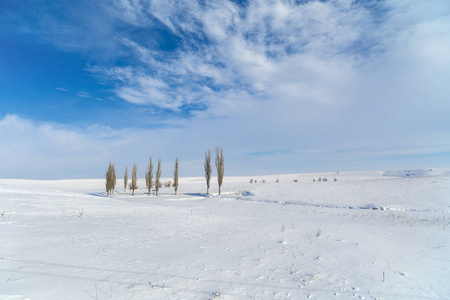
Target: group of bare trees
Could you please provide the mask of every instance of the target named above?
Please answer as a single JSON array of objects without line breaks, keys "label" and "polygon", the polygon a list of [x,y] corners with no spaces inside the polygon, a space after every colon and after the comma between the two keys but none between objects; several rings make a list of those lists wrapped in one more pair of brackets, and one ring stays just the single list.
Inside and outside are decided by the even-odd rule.
[{"label": "group of bare trees", "polygon": [[[155,179],[153,176],[153,166],[152,159],[150,156],[149,164],[146,171],[145,176],[146,186],[148,190],[148,195],[151,196],[152,187],[156,188],[155,189],[156,196],[160,195],[159,194],[159,190],[162,185],[160,180],[161,176],[161,159],[158,160],[157,171],[156,169]],[[110,161],[107,171],[105,175],[106,179],[106,190],[108,195],[113,194],[116,183],[116,174],[114,165]],[[137,180],[137,165],[134,163],[131,176],[131,181],[129,185],[128,184],[129,175],[128,174],[128,168],[126,167],[124,174],[124,192],[128,186],[131,191],[133,196],[136,189],[138,189]],[[178,159],[177,157],[175,162],[174,177],[174,181],[173,185],[176,195],[178,190],[178,172],[179,168]]]},{"label": "group of bare trees", "polygon": [[[217,176],[219,189],[219,196],[221,193],[221,187],[223,182],[224,170],[224,160],[223,149],[220,147],[216,147],[216,158],[215,163],[217,172]],[[211,152],[208,148],[208,150],[205,154],[205,160],[204,164],[205,176],[207,187],[207,195],[209,195],[210,182],[212,174],[211,157]]]},{"label": "group of bare trees", "polygon": [[[149,162],[145,175],[146,188],[147,188],[149,197],[154,186],[156,196],[159,196],[159,190],[162,185],[160,180],[161,176],[161,158],[158,161],[155,177],[153,177],[153,167],[152,158],[150,155]],[[216,155],[215,164],[217,172],[217,177],[219,189],[219,196],[221,193],[221,187],[223,182],[224,172],[224,160],[223,149],[220,147],[216,147]],[[106,190],[108,195],[113,194],[116,182],[116,174],[114,165],[110,162],[105,176],[106,178]],[[131,190],[133,196],[136,189],[138,188],[137,183],[137,165],[134,163],[131,176],[131,181],[128,185],[129,173],[127,166],[124,173],[124,192],[128,186],[130,190]],[[209,149],[205,154],[205,164],[204,162],[205,175],[207,186],[207,194],[209,195],[210,182],[212,174],[211,156],[211,152]],[[174,170],[173,185],[175,193],[176,195],[178,191],[179,173],[179,165],[178,158],[176,158]]]}]

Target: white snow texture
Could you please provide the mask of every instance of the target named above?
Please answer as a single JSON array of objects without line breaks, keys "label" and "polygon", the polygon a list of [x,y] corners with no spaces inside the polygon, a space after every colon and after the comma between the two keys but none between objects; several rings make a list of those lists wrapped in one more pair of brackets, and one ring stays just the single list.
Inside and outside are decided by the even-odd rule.
[{"label": "white snow texture", "polygon": [[118,179],[115,194],[106,197],[104,180],[0,180],[0,299],[306,299],[450,299],[450,233],[450,178],[448,169],[388,172],[362,172],[280,175],[249,177],[225,177],[221,196],[217,195],[217,183],[213,179],[211,188],[212,196],[207,196],[205,178],[180,178],[179,195],[174,195],[173,188],[162,188],[159,197],[146,195],[144,179],[139,180],[135,197],[129,191],[123,192],[123,183]]}]

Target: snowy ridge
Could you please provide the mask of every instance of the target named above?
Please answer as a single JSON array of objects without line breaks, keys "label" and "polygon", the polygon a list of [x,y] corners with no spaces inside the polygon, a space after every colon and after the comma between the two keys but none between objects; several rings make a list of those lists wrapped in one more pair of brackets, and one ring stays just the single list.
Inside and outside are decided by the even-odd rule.
[{"label": "snowy ridge", "polygon": [[414,169],[410,170],[403,170],[391,171],[387,171],[383,173],[383,176],[390,177],[401,177],[405,178],[410,177],[433,176],[449,175],[450,173],[447,169]]}]

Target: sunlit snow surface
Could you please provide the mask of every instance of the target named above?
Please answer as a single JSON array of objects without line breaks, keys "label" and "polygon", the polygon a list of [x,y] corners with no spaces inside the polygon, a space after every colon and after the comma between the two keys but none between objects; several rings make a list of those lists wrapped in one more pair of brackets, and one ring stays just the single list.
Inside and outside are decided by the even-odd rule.
[{"label": "sunlit snow surface", "polygon": [[[205,178],[180,178],[179,195],[175,196],[172,188],[162,188],[160,197],[146,195],[144,180],[138,181],[139,189],[133,197],[129,191],[123,192],[123,182],[118,180],[114,195],[106,197],[103,180],[72,180],[50,181],[0,180],[0,299],[306,299],[450,299],[450,176],[448,170],[407,170],[396,172],[370,172],[279,175],[251,177],[225,177],[222,196],[217,195],[217,181],[212,181],[213,196],[206,196]],[[319,177],[329,180],[318,182]],[[258,182],[250,184],[250,178]]]}]

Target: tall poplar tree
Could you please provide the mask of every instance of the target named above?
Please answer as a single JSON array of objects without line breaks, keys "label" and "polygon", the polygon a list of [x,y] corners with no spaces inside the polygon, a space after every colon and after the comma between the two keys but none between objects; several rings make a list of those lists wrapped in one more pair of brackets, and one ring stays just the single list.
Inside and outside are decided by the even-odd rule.
[{"label": "tall poplar tree", "polygon": [[132,189],[132,194],[134,197],[134,190],[138,188],[137,183],[137,166],[135,163],[133,166],[132,172],[132,176],[130,186],[131,191]]},{"label": "tall poplar tree", "polygon": [[174,182],[173,185],[175,193],[175,195],[177,195],[178,185],[179,165],[178,158],[176,158],[174,170],[174,180],[173,178]]},{"label": "tall poplar tree", "polygon": [[210,181],[212,173],[211,158],[211,152],[209,149],[208,152],[205,153],[205,160],[204,164],[205,176],[207,188],[207,195],[209,195]]},{"label": "tall poplar tree", "polygon": [[221,193],[221,187],[223,182],[224,172],[224,162],[223,149],[220,147],[216,147],[216,159],[215,166],[216,164],[218,182],[219,188],[219,196]]},{"label": "tall poplar tree", "polygon": [[159,193],[159,189],[161,185],[160,181],[161,173],[161,159],[159,159],[156,173],[156,177],[155,186],[156,195],[157,197]]},{"label": "tall poplar tree", "polygon": [[150,197],[151,193],[151,189],[153,185],[153,165],[151,155],[149,159],[149,164],[147,168],[145,179],[146,179],[146,185],[148,190],[148,194]]}]

